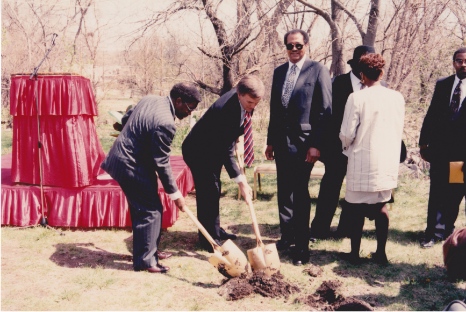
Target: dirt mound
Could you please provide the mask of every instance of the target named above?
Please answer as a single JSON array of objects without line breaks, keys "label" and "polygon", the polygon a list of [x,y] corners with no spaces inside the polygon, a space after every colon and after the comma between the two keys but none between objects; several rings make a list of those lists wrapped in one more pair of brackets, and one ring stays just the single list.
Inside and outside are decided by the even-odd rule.
[{"label": "dirt mound", "polygon": [[288,298],[289,295],[295,293],[300,292],[299,287],[284,280],[284,276],[278,273],[275,274],[269,277],[263,272],[253,272],[255,273],[243,274],[239,277],[228,279],[219,287],[219,294],[228,298],[226,300],[238,300],[246,297],[254,293],[267,297],[273,298],[282,297]]},{"label": "dirt mound", "polygon": [[372,307],[367,303],[358,299],[354,298],[346,298],[340,295],[337,295],[337,289],[341,286],[341,282],[337,281],[324,281],[314,294],[301,298],[296,299],[297,302],[304,303],[310,306],[311,310],[324,311],[373,311]]},{"label": "dirt mound", "polygon": [[317,277],[321,275],[323,272],[322,268],[321,268],[318,266],[311,264],[308,267],[302,271],[306,273],[313,277]]}]

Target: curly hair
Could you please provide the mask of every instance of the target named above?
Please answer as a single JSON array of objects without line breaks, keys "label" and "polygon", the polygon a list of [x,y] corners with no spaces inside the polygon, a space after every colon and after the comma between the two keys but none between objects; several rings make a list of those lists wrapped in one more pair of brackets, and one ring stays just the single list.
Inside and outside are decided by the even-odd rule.
[{"label": "curly hair", "polygon": [[170,97],[173,99],[181,98],[181,100],[185,103],[190,103],[194,102],[199,103],[202,99],[200,94],[196,87],[192,84],[188,83],[176,83],[172,88],[170,92]]},{"label": "curly hair", "polygon": [[382,71],[382,70],[385,65],[385,61],[381,55],[379,54],[374,53],[370,53],[362,56],[359,62],[359,67],[362,73],[368,78],[372,80],[378,80]]}]

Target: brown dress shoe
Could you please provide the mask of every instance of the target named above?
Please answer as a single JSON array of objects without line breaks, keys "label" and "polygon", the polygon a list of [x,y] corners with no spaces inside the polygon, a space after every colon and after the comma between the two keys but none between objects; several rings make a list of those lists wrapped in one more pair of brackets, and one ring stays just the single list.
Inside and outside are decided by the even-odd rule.
[{"label": "brown dress shoe", "polygon": [[159,260],[160,259],[162,260],[170,258],[172,255],[172,253],[167,252],[163,252],[159,250],[157,250],[157,255]]},{"label": "brown dress shoe", "polygon": [[147,271],[151,273],[165,273],[169,271],[171,269],[167,266],[164,266],[160,264],[158,264],[154,267],[153,267],[142,269],[136,270],[139,271]]}]

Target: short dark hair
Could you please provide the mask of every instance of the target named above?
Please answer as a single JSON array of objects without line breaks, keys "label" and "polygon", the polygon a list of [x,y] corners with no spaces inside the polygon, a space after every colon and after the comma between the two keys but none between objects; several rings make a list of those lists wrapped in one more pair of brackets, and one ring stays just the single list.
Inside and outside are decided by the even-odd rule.
[{"label": "short dark hair", "polygon": [[459,53],[466,53],[466,47],[462,47],[460,48],[454,52],[453,59],[453,61],[455,61],[456,55]]},{"label": "short dark hair", "polygon": [[172,88],[170,92],[170,97],[175,100],[178,98],[181,98],[182,102],[186,103],[190,103],[194,102],[199,103],[202,99],[200,94],[196,87],[192,84],[188,83],[176,83]]},{"label": "short dark hair", "polygon": [[288,35],[292,34],[296,34],[298,33],[302,34],[304,42],[304,44],[307,44],[309,41],[309,35],[304,31],[300,29],[295,29],[288,31],[284,36],[284,42],[285,46],[287,43],[287,39]]},{"label": "short dark hair", "polygon": [[382,70],[385,65],[385,61],[382,56],[382,55],[374,53],[370,53],[362,56],[359,62],[359,67],[362,73],[368,78],[372,80],[378,80],[382,71]]},{"label": "short dark hair", "polygon": [[262,97],[264,95],[265,89],[263,82],[257,77],[253,75],[246,75],[238,82],[237,87],[238,92],[242,95],[247,94],[254,98]]}]

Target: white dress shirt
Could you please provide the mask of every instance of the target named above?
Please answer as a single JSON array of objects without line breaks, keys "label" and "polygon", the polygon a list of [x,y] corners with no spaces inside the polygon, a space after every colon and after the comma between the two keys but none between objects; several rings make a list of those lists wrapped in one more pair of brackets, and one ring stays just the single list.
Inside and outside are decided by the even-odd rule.
[{"label": "white dress shirt", "polygon": [[[466,96],[466,79],[463,79],[460,87],[461,91],[460,96],[460,101],[459,105],[458,110],[460,109],[464,100]],[[460,81],[460,80],[457,75],[455,75],[455,79],[452,90],[450,100],[450,104],[455,89]]]},{"label": "white dress shirt", "polygon": [[353,90],[353,92],[359,91],[363,85],[361,82],[361,80],[355,76],[355,75],[351,70],[350,77],[351,81]]},{"label": "white dress shirt", "polygon": [[298,62],[296,64],[289,61],[289,67],[287,72],[282,90],[282,96],[284,93],[286,88],[285,87],[290,71],[292,66],[295,65],[297,66],[295,78],[293,84],[293,90],[300,73],[300,72],[307,57],[305,54],[302,59]]}]

